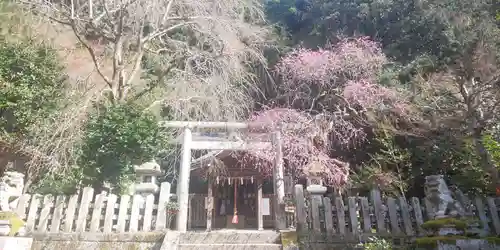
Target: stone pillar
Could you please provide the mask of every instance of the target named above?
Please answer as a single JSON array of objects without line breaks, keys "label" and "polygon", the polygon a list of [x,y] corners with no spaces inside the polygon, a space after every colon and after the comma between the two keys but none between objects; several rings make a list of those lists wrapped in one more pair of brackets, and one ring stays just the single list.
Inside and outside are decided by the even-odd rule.
[{"label": "stone pillar", "polygon": [[191,166],[191,155],[192,133],[191,128],[187,127],[184,129],[183,138],[182,151],[181,160],[181,164],[179,173],[179,177],[177,185],[177,198],[179,209],[176,220],[176,227],[178,231],[183,232],[187,232],[188,213],[189,197],[189,186]]},{"label": "stone pillar", "polygon": [[307,188],[308,193],[310,194],[311,200],[311,207],[310,205],[311,212],[312,230],[316,233],[313,235],[315,235],[321,232],[320,217],[320,209],[318,209],[322,206],[323,202],[323,195],[326,193],[327,189],[325,186],[314,184],[316,185],[309,185]]}]

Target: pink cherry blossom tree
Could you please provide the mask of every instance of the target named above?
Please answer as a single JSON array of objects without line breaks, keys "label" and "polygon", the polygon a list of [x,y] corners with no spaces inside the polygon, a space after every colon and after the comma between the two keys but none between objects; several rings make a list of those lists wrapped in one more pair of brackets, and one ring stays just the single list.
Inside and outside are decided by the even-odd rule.
[{"label": "pink cherry blossom tree", "polygon": [[[366,140],[366,129],[372,125],[366,122],[367,113],[378,115],[388,110],[404,118],[409,111],[409,105],[399,91],[377,84],[377,79],[384,66],[388,61],[378,44],[364,37],[344,39],[338,43],[325,49],[312,50],[303,48],[296,49],[284,56],[276,66],[276,72],[281,80],[277,87],[279,91],[279,101],[285,108],[276,107],[260,111],[249,120],[271,124],[270,129],[282,131],[283,151],[287,170],[302,176],[307,175],[307,166],[313,162],[318,163],[322,166],[322,173],[327,185],[340,187],[347,183],[349,174],[349,165],[337,159],[330,157],[332,151],[341,147],[349,149]],[[249,156],[257,156],[267,162],[271,162],[275,154],[272,150],[250,151]],[[272,172],[271,165],[261,164],[263,171]]]},{"label": "pink cherry blossom tree", "polygon": [[[295,50],[283,57],[276,67],[276,71],[282,80],[279,86],[282,96],[288,100],[288,104],[295,108],[310,110],[336,112],[345,109],[352,111],[357,110],[373,110],[402,105],[401,94],[391,89],[376,84],[377,78],[388,60],[382,51],[378,43],[372,41],[365,37],[355,38],[343,39],[338,43],[325,49],[313,50],[301,48]],[[382,104],[390,105],[383,108]]]},{"label": "pink cherry blossom tree", "polygon": [[[281,136],[283,148],[283,155],[287,172],[292,174],[298,178],[308,176],[308,171],[307,166],[313,162],[321,166],[321,173],[328,185],[339,187],[345,185],[347,182],[349,170],[347,163],[338,160],[330,157],[328,153],[329,143],[328,136],[331,130],[331,123],[319,116],[314,116],[306,112],[292,109],[282,108],[274,108],[265,110],[257,113],[250,118],[250,122],[255,122],[255,124],[266,124],[265,127],[252,128],[250,132],[256,131],[263,132],[281,131]],[[257,167],[262,174],[271,176],[273,168],[275,155],[275,150],[268,150],[252,150],[244,154],[239,155],[239,159],[246,163],[243,165],[251,165]],[[253,133],[249,133],[249,140],[259,138],[252,138]]]},{"label": "pink cherry blossom tree", "polygon": [[365,37],[344,39],[335,45],[328,46],[326,49],[310,50],[312,49],[299,48],[294,50],[282,58],[276,67],[276,71],[283,79],[284,85],[292,88],[301,86],[305,83],[317,86],[341,86],[346,83],[346,80],[355,80],[368,79],[373,80],[383,67],[388,61],[386,57],[383,53],[378,43],[372,41]]}]

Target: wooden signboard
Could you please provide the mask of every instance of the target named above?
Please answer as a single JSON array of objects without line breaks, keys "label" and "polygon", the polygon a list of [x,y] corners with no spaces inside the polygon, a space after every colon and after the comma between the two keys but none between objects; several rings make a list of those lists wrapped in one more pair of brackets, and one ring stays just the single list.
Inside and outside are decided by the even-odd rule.
[{"label": "wooden signboard", "polygon": [[285,212],[290,213],[294,213],[295,211],[295,206],[285,206]]},{"label": "wooden signboard", "polygon": [[270,199],[268,198],[262,198],[262,215],[266,216],[271,215],[270,204]]}]

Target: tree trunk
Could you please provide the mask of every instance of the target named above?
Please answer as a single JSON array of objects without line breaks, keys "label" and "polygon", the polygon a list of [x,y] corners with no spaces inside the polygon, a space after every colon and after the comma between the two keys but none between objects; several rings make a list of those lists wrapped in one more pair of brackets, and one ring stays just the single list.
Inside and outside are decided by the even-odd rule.
[{"label": "tree trunk", "polygon": [[0,155],[0,177],[3,176],[5,171],[6,171],[8,163],[9,163],[9,159],[5,156]]},{"label": "tree trunk", "polygon": [[29,190],[33,182],[30,178],[25,177],[24,185],[23,190],[22,192],[24,193],[28,193]]},{"label": "tree trunk", "polygon": [[97,181],[92,184],[92,188],[94,189],[94,194],[99,194],[105,189],[104,186],[104,181]]},{"label": "tree trunk", "polygon": [[482,121],[484,118],[480,103],[481,103],[481,92],[475,91],[475,95],[471,94],[471,89],[474,89],[478,84],[473,77],[469,77],[468,79],[460,84],[460,92],[464,100],[464,102],[467,106],[468,119],[467,124],[469,133],[472,137],[474,147],[476,152],[480,158],[481,165],[484,170],[489,173],[492,181],[493,191],[500,184],[499,179],[497,167],[494,163],[490,154],[487,150],[483,142],[483,129],[479,125],[479,121]]},{"label": "tree trunk", "polygon": [[474,146],[476,152],[480,158],[481,166],[482,164],[483,169],[489,173],[492,181],[492,185],[493,185],[495,189],[500,183],[500,181],[497,167],[496,166],[492,159],[491,155],[490,154],[487,150],[483,142],[481,134],[477,133],[476,132],[473,136],[473,140]]}]

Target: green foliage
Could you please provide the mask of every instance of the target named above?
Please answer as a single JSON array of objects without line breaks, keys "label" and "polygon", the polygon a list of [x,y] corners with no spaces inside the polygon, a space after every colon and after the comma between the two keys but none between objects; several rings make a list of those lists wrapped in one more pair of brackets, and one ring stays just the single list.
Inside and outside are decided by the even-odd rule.
[{"label": "green foliage", "polygon": [[175,201],[170,201],[165,204],[166,208],[166,217],[167,222],[166,224],[167,228],[170,228],[171,223],[173,220],[173,219],[178,212],[179,210],[179,204]]},{"label": "green foliage", "polygon": [[359,244],[358,247],[361,247],[366,250],[392,250],[393,248],[393,243],[383,238],[371,237],[368,242]]},{"label": "green foliage", "polygon": [[452,185],[457,185],[463,191],[472,194],[486,194],[489,190],[487,187],[492,183],[488,175],[479,163],[479,158],[476,153],[471,142],[467,140],[463,140],[459,138],[455,138],[452,134],[445,133],[435,135],[434,139],[430,140],[424,138],[413,140],[408,146],[412,154],[412,175],[415,179],[413,181],[417,187],[424,182],[423,177],[427,175],[438,174],[443,174],[448,178],[447,182]]},{"label": "green foliage", "polygon": [[179,209],[179,206],[177,202],[173,201],[168,201],[170,202],[167,202],[165,206],[168,213],[177,213]]},{"label": "green foliage", "polygon": [[[83,136],[72,159],[67,162],[75,164],[63,172],[48,173],[43,171],[39,176],[28,176],[34,181],[30,191],[40,193],[63,194],[73,194],[79,187],[91,185],[98,186],[108,181],[122,190],[136,180],[133,174],[133,165],[149,161],[157,157],[160,150],[165,150],[168,138],[158,126],[157,119],[142,108],[133,104],[122,104],[111,106],[104,104],[98,104],[88,110],[92,112],[81,122],[85,123]],[[30,27],[28,18],[12,2],[1,2],[0,9],[0,131],[3,135],[0,140],[21,140],[33,143],[38,137],[32,128],[42,121],[57,119],[55,115],[63,107],[67,88],[64,70],[57,55],[56,50],[32,37],[29,33]],[[51,130],[41,130],[49,133]]]},{"label": "green foliage", "polygon": [[368,153],[370,157],[362,162],[362,167],[353,172],[351,176],[353,185],[359,192],[364,193],[376,187],[388,195],[398,195],[402,193],[412,196],[424,196],[422,186],[425,181],[424,177],[428,175],[441,174],[447,176],[447,183],[458,186],[463,191],[470,194],[479,195],[488,194],[488,188],[491,183],[488,173],[483,170],[471,143],[445,134],[435,134],[432,139],[427,137],[418,137],[396,136],[389,133],[380,133],[370,140],[369,147],[365,147],[365,151],[374,153]]},{"label": "green foliage", "polygon": [[405,62],[411,61],[414,57],[424,53],[439,54],[444,37],[442,32],[444,25],[438,22],[435,16],[429,15],[423,10],[426,6],[415,1],[399,0],[388,1],[370,0],[357,0],[323,1],[318,0],[304,1],[284,0],[286,1],[270,1],[267,6],[271,20],[281,23],[290,31],[293,40],[298,40],[314,47],[333,40],[340,34],[350,36],[360,34],[370,36],[381,42],[389,55]]},{"label": "green foliage", "polygon": [[298,236],[296,231],[283,231],[280,233],[281,237],[281,242],[284,249],[292,248],[298,245],[299,245]]},{"label": "green foliage", "polygon": [[61,74],[62,70],[55,51],[48,47],[31,41],[13,42],[8,42],[5,40],[0,40],[0,128],[9,133],[24,134],[28,133],[29,126],[39,119],[45,118],[55,109],[62,95],[64,87],[64,79]]},{"label": "green foliage", "polygon": [[84,137],[82,141],[81,152],[77,165],[83,168],[84,184],[91,184],[107,182],[115,184],[126,184],[131,182],[135,177],[133,176],[134,170],[133,166],[152,160],[159,155],[159,153],[167,148],[168,137],[159,126],[156,118],[142,108],[133,104],[119,104],[111,106],[97,105],[97,112],[91,114],[85,128]]},{"label": "green foliage", "polygon": [[500,143],[495,139],[493,135],[489,134],[487,134],[483,136],[483,139],[482,139],[486,149],[487,149],[491,156],[493,161],[497,167],[500,166]]},{"label": "green foliage", "polygon": [[94,112],[90,114],[85,124],[83,136],[75,160],[76,165],[61,173],[42,174],[31,187],[31,191],[43,194],[73,194],[82,187],[89,186],[100,188],[106,182],[111,184],[114,192],[122,193],[128,191],[129,186],[135,181],[134,165],[138,165],[157,158],[161,152],[167,150],[169,137],[159,125],[156,117],[138,105],[126,103],[110,105],[97,104]]},{"label": "green foliage", "polygon": [[[496,9],[494,4],[486,0],[473,0],[459,1],[453,0],[437,1],[433,0],[424,2],[412,0],[394,0],[390,1],[370,0],[352,0],[330,1],[313,0],[309,1],[280,0],[267,2],[267,13],[271,21],[281,24],[289,31],[291,40],[314,47],[330,42],[335,42],[338,36],[366,35],[382,43],[386,54],[404,64],[410,63],[423,55],[431,56],[435,59],[436,66],[449,64],[459,57],[470,51],[476,44],[478,37],[490,39],[498,34],[498,28],[495,29],[495,21],[492,17],[491,10]],[[457,21],[453,16],[458,13],[471,20],[467,24]]]},{"label": "green foliage", "polygon": [[382,132],[371,142],[376,143],[377,151],[375,154],[371,155],[371,160],[364,164],[363,168],[352,178],[356,187],[366,191],[376,188],[380,189],[382,192],[389,193],[393,195],[400,195],[406,192],[409,184],[405,173],[411,164],[410,153],[407,149],[403,148],[396,144],[395,140],[396,138],[386,132]]},{"label": "green foliage", "polygon": [[27,18],[28,16],[16,5],[15,1],[9,0],[0,1],[0,36],[2,39],[15,40],[23,40],[30,35],[32,28],[31,30],[30,24],[31,18]]},{"label": "green foliage", "polygon": [[76,166],[74,166],[64,173],[57,172],[48,174],[41,174],[36,180],[33,185],[30,186],[30,190],[27,191],[30,193],[46,194],[57,195],[73,195],[78,191],[82,184],[84,180],[88,180],[91,179],[83,174],[83,169]]},{"label": "green foliage", "polygon": [[12,1],[1,1],[0,6],[0,129],[12,136],[19,136],[26,137],[29,132],[29,126],[33,124],[38,120],[44,119],[57,108],[65,88],[65,79],[62,66],[55,50],[46,44],[35,40],[29,35],[29,20]]}]

